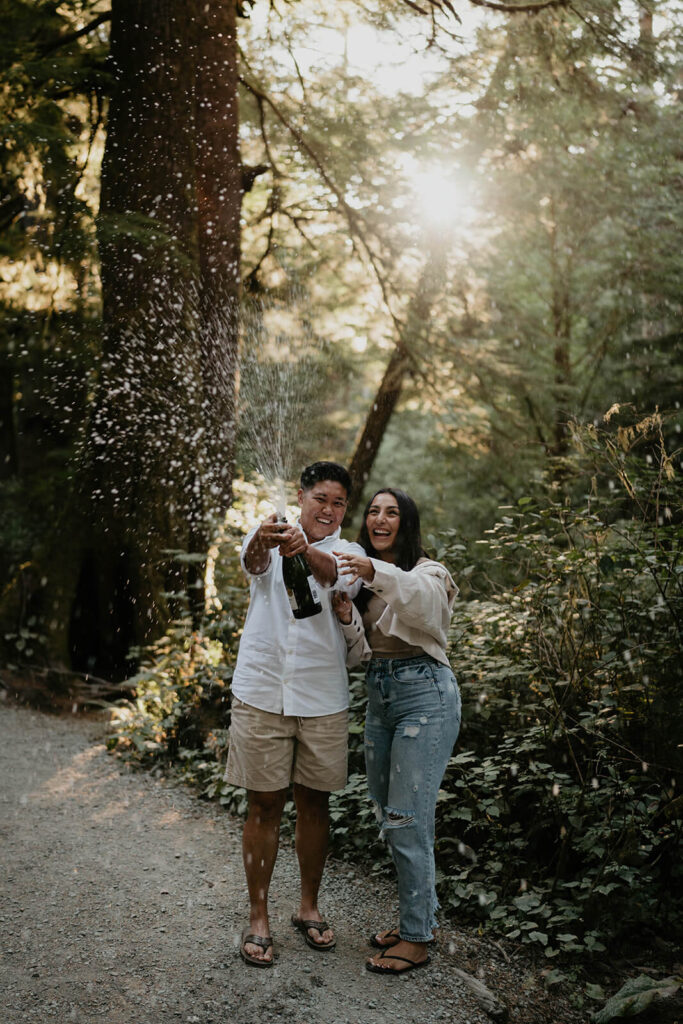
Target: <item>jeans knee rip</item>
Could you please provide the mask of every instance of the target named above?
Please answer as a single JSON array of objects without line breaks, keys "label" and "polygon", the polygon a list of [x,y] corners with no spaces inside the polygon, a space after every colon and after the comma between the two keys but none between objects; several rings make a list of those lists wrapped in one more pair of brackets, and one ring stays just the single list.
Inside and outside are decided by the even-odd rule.
[{"label": "jeans knee rip", "polygon": [[406,827],[412,825],[415,819],[414,812],[388,807],[386,807],[383,825],[383,829],[394,829]]}]

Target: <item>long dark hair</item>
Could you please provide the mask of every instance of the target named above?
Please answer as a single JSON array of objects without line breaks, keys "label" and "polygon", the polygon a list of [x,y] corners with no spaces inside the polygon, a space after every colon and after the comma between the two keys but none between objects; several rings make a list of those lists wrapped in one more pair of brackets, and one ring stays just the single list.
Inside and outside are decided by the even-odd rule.
[{"label": "long dark hair", "polygon": [[[378,556],[367,529],[367,515],[373,503],[378,495],[387,493],[393,496],[399,509],[400,520],[394,548],[395,558],[394,564],[406,571],[411,570],[420,558],[426,555],[422,545],[419,513],[415,502],[403,490],[392,488],[380,488],[372,497],[365,506],[358,538],[358,542],[365,550],[369,557]],[[366,588],[362,587],[355,601],[360,611],[364,612],[371,594]]]}]

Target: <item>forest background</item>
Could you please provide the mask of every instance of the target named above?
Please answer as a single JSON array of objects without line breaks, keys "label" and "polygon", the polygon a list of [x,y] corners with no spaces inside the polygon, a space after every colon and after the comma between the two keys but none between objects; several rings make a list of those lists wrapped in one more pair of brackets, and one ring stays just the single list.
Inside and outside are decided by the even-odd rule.
[{"label": "forest background", "polygon": [[[283,476],[291,501],[299,467],[322,456],[349,463],[356,488],[345,531],[353,537],[363,501],[382,483],[403,486],[418,500],[429,550],[449,564],[461,587],[450,652],[465,698],[464,729],[438,804],[440,887],[445,908],[547,956],[549,983],[562,983],[566,962],[634,941],[673,942],[680,936],[681,727],[681,270],[680,5],[673,0],[519,3],[423,0],[198,2],[183,0],[3,0],[0,237],[0,617],[4,688],[52,703],[118,698],[113,746],[144,763],[180,771],[206,795],[241,811],[241,797],[220,781],[229,717],[229,681],[247,598],[235,555],[247,527],[272,509],[274,477]],[[364,796],[361,756],[362,684],[353,676],[352,779],[333,807],[335,845],[359,858],[375,833]]]}]

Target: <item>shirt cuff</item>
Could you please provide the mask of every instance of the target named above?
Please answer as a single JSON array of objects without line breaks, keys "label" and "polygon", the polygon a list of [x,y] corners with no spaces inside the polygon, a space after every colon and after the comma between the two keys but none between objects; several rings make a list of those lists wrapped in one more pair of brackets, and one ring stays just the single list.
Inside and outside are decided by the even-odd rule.
[{"label": "shirt cuff", "polygon": [[349,623],[338,622],[346,639],[355,641],[359,635],[363,633],[364,629],[362,622],[359,618],[354,621],[354,619]]},{"label": "shirt cuff", "polygon": [[383,562],[377,559],[370,559],[374,569],[374,576],[372,581],[368,583],[364,581],[364,585],[375,594],[381,595],[392,579]]}]

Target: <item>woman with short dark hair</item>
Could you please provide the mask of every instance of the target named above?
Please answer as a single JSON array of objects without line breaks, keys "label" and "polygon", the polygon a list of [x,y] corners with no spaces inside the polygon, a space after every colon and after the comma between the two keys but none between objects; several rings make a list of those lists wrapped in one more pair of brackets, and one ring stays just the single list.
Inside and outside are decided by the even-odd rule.
[{"label": "woman with short dark hair", "polygon": [[364,583],[354,603],[341,591],[332,601],[347,642],[348,665],[367,663],[368,706],[365,729],[365,755],[370,794],[397,871],[400,915],[399,926],[373,935],[369,942],[380,951],[365,964],[371,972],[395,975],[429,964],[428,946],[432,942],[438,904],[435,889],[434,844],[435,807],[439,788],[459,732],[461,712],[460,694],[446,655],[447,632],[457,588],[445,566],[428,558],[421,544],[419,512],[413,500],[401,490],[386,487],[375,494],[365,508],[359,539],[367,554],[338,553],[339,573]]}]

